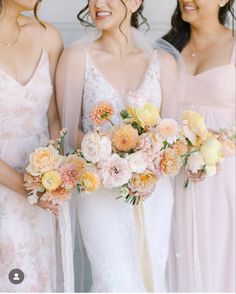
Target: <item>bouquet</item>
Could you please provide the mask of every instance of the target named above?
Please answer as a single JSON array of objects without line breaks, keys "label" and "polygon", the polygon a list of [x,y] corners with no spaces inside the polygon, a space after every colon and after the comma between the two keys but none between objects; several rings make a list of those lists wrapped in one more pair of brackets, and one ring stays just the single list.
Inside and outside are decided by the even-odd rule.
[{"label": "bouquet", "polygon": [[198,113],[190,110],[187,110],[182,113],[182,120],[183,124],[182,133],[182,141],[186,141],[188,147],[188,151],[182,156],[183,160],[183,164],[188,175],[188,179],[184,182],[184,189],[188,188],[189,182],[191,177],[195,175],[202,179],[206,177],[213,176],[217,173],[218,168],[224,157],[222,150],[222,143],[220,139],[219,135],[208,130],[204,121],[203,117]]},{"label": "bouquet", "polygon": [[63,155],[63,148],[64,138],[66,134],[66,130],[64,129],[60,131],[60,137],[54,141],[50,141],[46,147],[40,147],[34,150],[35,151],[29,155],[29,163],[26,169],[26,172],[24,176],[25,186],[29,193],[28,200],[31,204],[35,204],[39,201],[48,201],[60,205],[65,201],[69,200],[72,193],[76,188],[78,186],[85,190],[89,190],[91,188],[88,183],[87,179],[88,175],[85,171],[85,160],[77,154],[68,154],[67,156]]},{"label": "bouquet", "polygon": [[[86,134],[83,139],[80,152],[88,164],[93,164],[99,175],[101,183],[107,188],[119,188],[119,193],[117,198],[124,198],[126,202],[134,205],[138,204],[140,200],[144,200],[150,196],[161,176],[169,175],[173,176],[177,175],[182,166],[181,155],[180,151],[181,147],[177,142],[179,135],[179,129],[177,123],[171,119],[161,119],[158,108],[153,103],[144,103],[148,99],[143,99],[143,103],[134,106],[130,105],[120,113],[121,121],[120,125],[114,126],[112,119],[114,112],[112,104],[105,101],[99,103],[91,110],[90,119],[98,128]],[[103,132],[99,127],[108,122],[112,125],[107,132]]]}]

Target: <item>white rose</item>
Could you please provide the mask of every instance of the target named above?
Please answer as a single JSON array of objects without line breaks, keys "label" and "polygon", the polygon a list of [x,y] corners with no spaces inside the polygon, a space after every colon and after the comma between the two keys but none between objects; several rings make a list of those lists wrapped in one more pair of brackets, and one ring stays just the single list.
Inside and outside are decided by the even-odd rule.
[{"label": "white rose", "polygon": [[146,163],[145,157],[142,151],[138,151],[138,152],[131,154],[128,158],[128,162],[130,169],[132,173],[142,173],[146,170],[147,166],[147,161]]},{"label": "white rose", "polygon": [[106,160],[111,154],[111,142],[109,138],[104,136],[100,136],[97,132],[88,132],[84,137],[81,144],[81,150],[86,160],[91,162],[93,163],[97,163],[101,160]]},{"label": "white rose", "polygon": [[191,171],[192,173],[196,173],[204,167],[204,162],[202,157],[200,153],[198,152],[194,152],[196,153],[192,153],[189,157],[187,163],[187,169]]}]

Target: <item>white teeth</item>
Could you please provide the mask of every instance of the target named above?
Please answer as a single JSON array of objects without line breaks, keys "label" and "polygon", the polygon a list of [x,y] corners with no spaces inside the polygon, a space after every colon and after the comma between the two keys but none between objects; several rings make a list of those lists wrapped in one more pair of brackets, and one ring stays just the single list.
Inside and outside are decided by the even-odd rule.
[{"label": "white teeth", "polygon": [[97,12],[96,15],[99,16],[109,16],[112,14],[109,12]]},{"label": "white teeth", "polygon": [[196,10],[196,7],[190,6],[185,6],[183,7],[187,10]]}]

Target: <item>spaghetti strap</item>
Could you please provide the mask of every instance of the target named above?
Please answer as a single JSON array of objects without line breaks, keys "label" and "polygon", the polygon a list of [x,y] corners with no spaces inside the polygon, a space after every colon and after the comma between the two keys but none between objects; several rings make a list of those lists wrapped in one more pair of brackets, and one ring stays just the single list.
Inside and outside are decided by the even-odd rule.
[{"label": "spaghetti strap", "polygon": [[235,38],[232,51],[231,56],[230,63],[235,64],[236,62],[236,40]]}]

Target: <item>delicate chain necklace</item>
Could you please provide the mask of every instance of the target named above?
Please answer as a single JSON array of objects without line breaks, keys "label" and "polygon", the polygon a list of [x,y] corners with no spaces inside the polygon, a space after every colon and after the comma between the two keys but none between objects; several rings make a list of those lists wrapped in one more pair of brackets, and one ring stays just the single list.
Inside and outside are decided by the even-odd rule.
[{"label": "delicate chain necklace", "polygon": [[0,43],[1,45],[9,47],[13,45],[18,42],[18,41],[20,34],[21,31],[20,28],[18,21],[18,19],[16,20],[17,24],[17,34],[15,39],[11,42],[7,42],[1,39],[0,38]]},{"label": "delicate chain necklace", "polygon": [[196,52],[193,48],[189,42],[189,46],[191,51],[191,56],[192,58],[196,58],[197,57],[197,53]]}]

